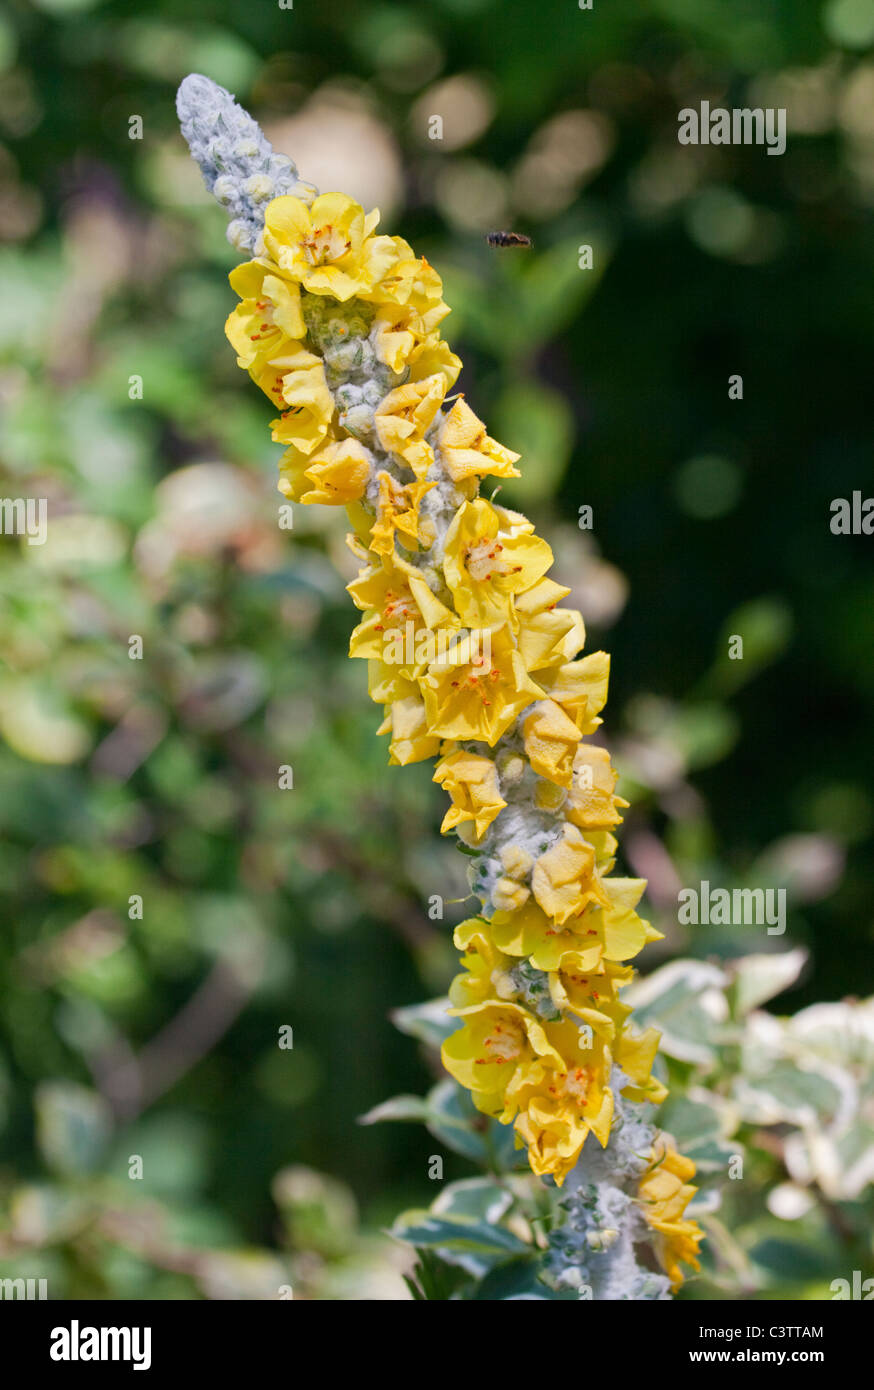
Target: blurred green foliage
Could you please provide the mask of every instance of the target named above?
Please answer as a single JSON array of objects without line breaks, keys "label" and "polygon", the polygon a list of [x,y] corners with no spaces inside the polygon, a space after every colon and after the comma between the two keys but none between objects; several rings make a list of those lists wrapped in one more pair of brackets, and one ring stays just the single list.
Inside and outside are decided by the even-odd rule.
[{"label": "blurred green foliage", "polygon": [[[233,254],[175,127],[174,86],[191,69],[232,87],[310,179],[382,206],[384,228],[405,234],[446,276],[450,341],[466,360],[461,386],[499,439],[524,452],[524,477],[502,497],[530,509],[614,671],[607,727],[632,805],[621,842],[629,869],[649,877],[652,915],[667,937],[643,970],[670,954],[726,959],[790,945],[752,930],[678,927],[679,885],[786,886],[790,937],[810,958],[777,1003],[780,1013],[872,990],[872,573],[869,538],[831,535],[829,502],[866,486],[871,450],[868,367],[874,344],[874,24],[853,0],[611,2],[583,12],[567,0],[267,5],[14,0],[0,20],[0,469],[4,496],[48,499],[48,543],[0,537],[0,1187],[0,1272],[50,1277],[51,1295],[261,1297],[403,1296],[404,1250],[377,1234],[405,1206],[429,1205],[432,1138],[415,1125],[356,1126],[356,1117],[398,1092],[420,1094],[436,1064],[393,1030],[388,1011],[443,989],[454,965],[449,922],[428,919],[429,895],[463,896],[463,860],[437,838],[441,799],[425,768],[389,769],[361,672],[344,658],[352,618],[342,520],[297,507],[293,535],[280,532],[268,412],[237,368],[222,333]],[[782,159],[755,147],[679,148],[676,111],[700,101],[786,106],[790,141]],[[779,1152],[745,1181],[740,1269],[774,1225],[765,1191],[788,1174]],[[482,234],[505,224],[530,233],[533,253],[492,252]],[[471,1159],[447,1154],[446,1177],[470,1177]],[[818,1228],[807,1215],[790,1223],[813,1248]],[[431,115],[444,116],[443,142],[428,139]],[[577,527],[580,507],[593,507],[594,533]],[[294,766],[294,790],[278,790],[281,766]],[[732,635],[744,637],[743,661],[727,658]],[[743,401],[728,398],[733,373],[744,379]]]}]

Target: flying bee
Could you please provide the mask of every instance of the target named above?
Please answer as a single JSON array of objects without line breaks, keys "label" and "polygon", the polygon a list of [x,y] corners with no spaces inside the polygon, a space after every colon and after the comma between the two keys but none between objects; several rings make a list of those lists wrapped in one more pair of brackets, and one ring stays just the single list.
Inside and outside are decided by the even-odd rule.
[{"label": "flying bee", "polygon": [[533,243],[530,238],[520,233],[504,231],[497,231],[486,234],[486,241],[490,246],[498,248],[521,248],[526,249],[531,248]]}]

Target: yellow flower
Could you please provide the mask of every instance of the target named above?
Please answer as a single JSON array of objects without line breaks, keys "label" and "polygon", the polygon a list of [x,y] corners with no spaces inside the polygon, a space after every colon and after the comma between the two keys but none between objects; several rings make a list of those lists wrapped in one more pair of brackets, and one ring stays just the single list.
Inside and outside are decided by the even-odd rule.
[{"label": "yellow flower", "polygon": [[408,484],[401,484],[386,471],[381,469],[376,476],[378,490],[376,506],[376,519],[369,528],[370,547],[377,555],[392,556],[395,552],[395,535],[399,534],[407,549],[417,549],[420,540],[419,521],[419,506],[422,496],[434,486],[433,482],[419,481]]},{"label": "yellow flower", "polygon": [[513,465],[520,456],[489,437],[483,424],[461,397],[442,420],[439,443],[447,474],[457,483],[479,476],[517,477],[521,474]]},{"label": "yellow flower", "polygon": [[423,316],[433,309],[440,311],[439,323],[448,311],[448,306],[442,303],[442,279],[424,256],[417,257],[410,246],[403,238],[393,237],[394,259],[383,275],[375,289],[364,297],[376,302],[407,306]]},{"label": "yellow flower", "polygon": [[[522,514],[492,501],[491,505],[499,517],[501,531],[512,536],[525,535],[532,535],[535,531],[534,525]],[[564,590],[564,594],[571,591]]]},{"label": "yellow flower", "polygon": [[445,390],[449,390],[455,383],[463,365],[460,358],[450,350],[446,342],[434,334],[416,346],[411,353],[408,362],[409,381],[416,382],[438,374],[443,377]]},{"label": "yellow flower", "polygon": [[310,459],[298,449],[290,445],[279,459],[279,469],[278,490],[291,501],[300,501],[303,493],[309,489],[310,483],[304,474]]},{"label": "yellow flower", "polygon": [[423,703],[416,695],[395,699],[388,708],[385,720],[378,730],[379,734],[390,733],[390,763],[396,765],[404,765],[435,757],[439,750],[440,740],[428,734]]},{"label": "yellow flower", "polygon": [[615,865],[615,852],[619,843],[610,831],[592,830],[587,832],[585,837],[589,844],[595,849],[597,871],[602,876],[610,875]]},{"label": "yellow flower", "polygon": [[376,410],[374,420],[378,438],[383,448],[403,459],[420,480],[424,477],[434,458],[433,451],[424,437],[440,406],[446,390],[446,379],[439,374],[396,388],[386,395]]},{"label": "yellow flower", "polygon": [[413,352],[425,342],[435,341],[437,326],[449,308],[444,304],[435,306],[422,313],[408,305],[387,304],[379,307],[374,318],[374,345],[378,358],[395,373],[401,372],[408,363]]},{"label": "yellow flower", "polygon": [[462,960],[463,972],[456,976],[450,985],[449,1000],[456,1009],[462,1009],[491,1000],[495,1002],[503,998],[505,1002],[513,1002],[512,989],[502,996],[496,987],[508,980],[507,971],[514,963],[497,950],[490,935],[488,924],[483,918],[473,918],[459,924],[454,933],[453,939],[457,949],[463,952]]},{"label": "yellow flower", "polygon": [[532,892],[537,903],[548,916],[561,926],[577,915],[591,902],[609,906],[609,898],[597,872],[595,849],[574,825],[563,823],[560,837],[553,846],[538,858],[532,874]]},{"label": "yellow flower", "polygon": [[537,1000],[534,1010],[544,1019],[557,1019],[561,1011],[568,1008],[574,1011],[585,1021],[591,1021],[594,1030],[610,1041],[625,1014],[616,1020],[598,1004],[598,998],[605,1000],[607,1008],[616,1008],[616,991],[620,983],[626,983],[631,973],[630,968],[610,965],[607,973],[589,978],[586,983],[588,993],[584,996],[571,974],[541,972],[531,963],[507,955],[498,946],[492,924],[481,916],[463,921],[455,930],[453,939],[457,948],[465,953],[462,958],[464,972],[455,978],[450,988],[450,1000],[458,1008],[490,998],[530,1005],[532,998]]},{"label": "yellow flower", "polygon": [[566,663],[554,668],[539,671],[538,680],[548,695],[566,711],[584,735],[592,734],[602,721],[597,716],[606,703],[609,677],[609,656],[603,652],[595,652],[584,658]]},{"label": "yellow flower", "polygon": [[[474,917],[456,927],[455,944],[463,952],[463,972],[454,979],[450,991],[452,1011],[468,1020],[486,1020],[487,1031],[473,1027],[450,1042],[448,1054],[456,1064],[448,1070],[473,1091],[476,1105],[507,1123],[519,1108],[516,1130],[532,1149],[529,1155],[534,1172],[553,1175],[559,1184],[576,1160],[589,1132],[594,1132],[602,1146],[607,1142],[614,1105],[609,1083],[614,1056],[626,1076],[643,1088],[653,1083],[649,1075],[659,1036],[652,1028],[638,1038],[622,1031],[630,1010],[617,999],[617,986],[627,981],[630,971],[614,965],[603,975],[584,980],[585,993],[571,975],[539,977],[526,966],[520,976],[518,966],[497,947],[489,922]],[[540,1021],[544,1037],[532,1032],[532,1014],[517,1000],[533,996],[546,1011]],[[500,1061],[501,1071],[472,1072],[471,1057],[478,1068]],[[566,1009],[576,1014],[576,1021],[558,1016]],[[516,1005],[508,1012],[502,1012],[503,1005]],[[626,1087],[622,1093],[628,1097],[634,1087]]]},{"label": "yellow flower", "polygon": [[472,823],[476,840],[480,840],[499,813],[508,803],[501,797],[496,766],[490,758],[459,749],[442,758],[435,771],[433,780],[444,787],[451,797],[453,804],[445,814],[440,831],[446,833],[466,823]]},{"label": "yellow flower", "polygon": [[635,910],[646,887],[646,879],[611,877],[602,880],[609,901],[605,907],[594,906],[590,909],[593,927],[603,936],[605,958],[614,961],[622,961],[630,959],[641,951],[645,945],[663,939],[663,935],[647,921],[639,916]]},{"label": "yellow flower", "polygon": [[608,829],[621,823],[622,817],[618,809],[627,807],[628,802],[614,794],[617,775],[612,767],[608,750],[589,743],[580,743],[574,757],[571,789],[564,805],[565,816],[582,830]]},{"label": "yellow flower", "polygon": [[603,1148],[608,1142],[614,1107],[613,1093],[609,1086],[611,1051],[606,1041],[596,1033],[592,1033],[590,1046],[574,1022],[545,1024],[546,1039],[564,1059],[561,1067],[542,1071],[538,1077],[531,1070],[516,1089],[520,1111],[515,1123],[516,1130],[528,1146],[529,1163],[538,1176],[552,1176],[559,1187],[578,1159],[588,1135],[592,1132]]},{"label": "yellow flower", "polygon": [[583,911],[568,917],[561,926],[539,906],[536,899],[525,903],[519,910],[496,912],[490,921],[496,944],[507,955],[530,958],[536,968],[547,971],[571,968],[584,974],[603,970],[603,963],[618,963],[632,959],[647,944],[663,937],[634,911],[645,887],[644,880],[609,877],[601,880],[600,887],[608,900],[606,907],[591,901]]},{"label": "yellow flower", "polygon": [[609,962],[602,962],[597,971],[584,971],[569,954],[559,970],[548,974],[552,997],[562,1012],[571,1011],[582,1023],[586,1023],[611,1042],[630,1011],[629,1007],[619,1002],[618,989],[628,983],[633,973],[632,968]]},{"label": "yellow flower", "polygon": [[661,1035],[656,1028],[648,1028],[642,1033],[624,1032],[616,1048],[616,1062],[632,1083],[623,1087],[622,1094],[627,1099],[641,1103],[661,1104],[666,1098],[669,1090],[656,1078],[650,1074],[656,1056]]},{"label": "yellow flower", "polygon": [[[542,691],[528,676],[508,628],[504,625],[475,635],[463,634],[454,648],[445,656],[432,663],[420,680],[431,732],[443,738],[482,740],[493,746],[517,716],[529,703],[541,697]],[[487,635],[492,659],[487,661],[484,654]]]},{"label": "yellow flower", "polygon": [[678,1153],[668,1136],[660,1135],[651,1154],[651,1166],[640,1182],[638,1196],[645,1219],[656,1234],[656,1252],[661,1266],[670,1279],[673,1291],[679,1288],[685,1278],[679,1264],[686,1263],[697,1271],[701,1268],[698,1256],[700,1243],[704,1236],[696,1221],[684,1217],[685,1209],[698,1189],[687,1182],[696,1173],[694,1162]]},{"label": "yellow flower", "polygon": [[285,195],[273,200],[266,209],[264,239],[267,250],[280,269],[312,293],[330,296],[342,302],[371,290],[397,258],[397,249],[393,238],[370,235],[380,219],[377,210],[365,216],[361,206],[343,193],[326,193],[316,198],[310,207],[294,196]]},{"label": "yellow flower", "polygon": [[545,700],[538,703],[526,717],[523,724],[523,734],[525,749],[532,767],[539,775],[566,788],[571,786],[574,770],[574,757],[581,735],[576,725],[554,700]]},{"label": "yellow flower", "polygon": [[281,410],[280,418],[272,422],[273,441],[296,447],[303,454],[311,454],[328,433],[335,411],[334,401],[327,384],[322,359],[297,344],[289,344],[290,350],[270,360],[253,378],[260,387]]},{"label": "yellow flower", "polygon": [[527,532],[515,535],[501,532],[501,513],[486,500],[479,498],[461,505],[445,536],[444,574],[462,623],[470,627],[484,627],[514,619],[513,596],[529,588],[540,580],[553,561],[552,551],[545,542]]},{"label": "yellow flower", "polygon": [[511,1002],[489,1000],[461,1009],[452,1009],[451,1013],[462,1018],[462,1025],[443,1043],[442,1058],[444,1067],[458,1082],[469,1090],[478,1109],[508,1124],[518,1109],[517,1093],[525,1086],[535,1087],[547,1071],[562,1068],[562,1057],[548,1041],[542,1024],[527,1010]]},{"label": "yellow flower", "polygon": [[[372,700],[376,703],[388,706],[397,701],[412,700],[418,706],[422,705],[421,696],[416,682],[403,674],[397,666],[387,664],[379,659],[371,659],[368,663],[368,692]],[[379,733],[389,732],[391,725],[387,722],[380,728]]]},{"label": "yellow flower", "polygon": [[581,614],[577,611],[556,608],[554,593],[557,586],[549,579],[543,579],[516,598],[516,610],[520,620],[519,647],[528,670],[533,671],[570,662],[584,646],[585,630]]},{"label": "yellow flower", "polygon": [[370,473],[371,456],[368,450],[355,439],[346,438],[325,445],[311,457],[301,454],[292,446],[280,462],[280,489],[292,498],[306,504],[321,503],[331,505],[350,504],[363,496]]},{"label": "yellow flower", "polygon": [[414,300],[406,303],[381,303],[377,309],[373,323],[373,342],[377,357],[396,374],[406,370],[408,381],[418,381],[438,373],[443,376],[447,390],[455,383],[462,366],[460,359],[439,336],[438,326],[450,309],[439,297],[433,301]]},{"label": "yellow flower", "polygon": [[534,900],[528,900],[519,908],[497,910],[491,918],[491,926],[497,947],[513,957],[528,958],[537,969],[555,971],[568,960],[572,960],[580,969],[594,971],[598,969],[604,953],[603,939],[597,928],[582,915],[571,919],[564,928],[559,928]]},{"label": "yellow flower", "polygon": [[[358,573],[357,577],[345,587],[359,610],[385,609],[387,605],[391,605],[395,598],[402,598],[409,611],[402,617],[413,616],[417,611],[409,586],[410,579],[421,577],[421,571],[396,554],[375,564],[370,563]],[[369,552],[364,551],[365,558],[372,561]]]},{"label": "yellow flower", "polygon": [[230,284],[242,301],[226,320],[225,332],[237,354],[237,365],[258,375],[273,356],[289,352],[291,340],[304,339],[306,330],[301,309],[299,286],[281,276],[273,263],[265,259],[257,259],[236,267],[229,276]]},{"label": "yellow flower", "polygon": [[347,587],[360,607],[365,599],[370,601],[364,621],[352,632],[349,651],[351,657],[380,661],[397,668],[403,676],[413,680],[423,670],[431,658],[433,642],[428,640],[434,629],[458,627],[458,617],[437,599],[418,570],[396,556],[386,559],[383,568],[372,568]]}]

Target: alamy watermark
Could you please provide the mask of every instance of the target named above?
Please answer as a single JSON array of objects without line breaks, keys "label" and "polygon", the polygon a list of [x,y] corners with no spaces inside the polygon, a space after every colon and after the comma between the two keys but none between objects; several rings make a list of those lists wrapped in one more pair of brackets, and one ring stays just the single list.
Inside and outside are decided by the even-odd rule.
[{"label": "alamy watermark", "polygon": [[20,1300],[43,1301],[48,1299],[47,1289],[48,1285],[46,1278],[30,1278],[0,1278],[0,1300]]},{"label": "alamy watermark", "polygon": [[832,1301],[844,1301],[848,1300],[865,1301],[874,1300],[874,1278],[863,1279],[862,1271],[854,1270],[852,1274],[852,1282],[845,1278],[837,1278],[830,1282],[830,1289],[832,1296]]},{"label": "alamy watermark", "polygon": [[47,498],[0,498],[0,534],[24,536],[30,545],[43,545],[47,537]]},{"label": "alamy watermark", "polygon": [[834,534],[874,535],[874,498],[863,498],[862,490],[853,490],[852,499],[842,498],[833,499],[830,504],[830,530]]},{"label": "alamy watermark", "polygon": [[766,926],[768,935],[783,935],[786,928],[786,889],[711,888],[709,881],[703,880],[697,888],[684,888],[678,892],[678,921],[680,925]]},{"label": "alamy watermark", "polygon": [[383,661],[389,665],[405,665],[409,666],[442,662],[452,665],[491,667],[491,632],[488,628],[471,630],[460,628],[417,629],[414,621],[408,620],[403,629],[395,628],[385,634],[383,645]]},{"label": "alamy watermark", "polygon": [[786,108],[711,108],[710,103],[705,100],[700,103],[700,111],[690,107],[684,108],[678,113],[678,143],[689,145],[758,145],[767,144],[767,155],[782,155],[786,148]]},{"label": "alamy watermark", "polygon": [[49,1354],[53,1361],[120,1361],[131,1362],[133,1371],[148,1370],[151,1366],[151,1327],[132,1327],[80,1326],[78,1319],[73,1319],[69,1326],[58,1326],[52,1329]]}]

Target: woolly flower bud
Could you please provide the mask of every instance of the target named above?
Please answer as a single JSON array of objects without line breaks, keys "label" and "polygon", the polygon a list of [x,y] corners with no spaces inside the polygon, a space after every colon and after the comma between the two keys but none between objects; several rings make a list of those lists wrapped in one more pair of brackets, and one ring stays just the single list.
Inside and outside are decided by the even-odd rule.
[{"label": "woolly flower bud", "polygon": [[296,166],[287,156],[276,154],[256,122],[225,89],[201,74],[190,74],[180,85],[177,95],[177,110],[183,134],[202,173],[206,186],[232,217],[227,233],[229,241],[240,252],[255,252],[261,238],[265,207],[274,197],[291,194],[310,204],[317,193],[313,186],[298,179]]},{"label": "woolly flower bud", "polygon": [[229,242],[237,251],[244,252],[249,250],[250,226],[244,219],[234,219],[229,223],[226,234]]},{"label": "woolly flower bud", "polygon": [[615,1228],[604,1228],[599,1230],[593,1230],[586,1233],[586,1242],[593,1251],[606,1251],[615,1243],[619,1236],[619,1231]]},{"label": "woolly flower bud", "polygon": [[244,189],[254,203],[260,203],[268,201],[275,195],[275,180],[262,173],[253,175],[247,179],[244,185]]},{"label": "woolly flower bud", "polygon": [[217,201],[224,206],[228,206],[233,203],[237,195],[237,186],[235,180],[227,175],[220,175],[213,184],[212,192]]}]

